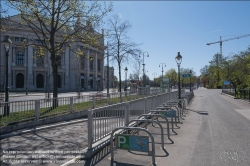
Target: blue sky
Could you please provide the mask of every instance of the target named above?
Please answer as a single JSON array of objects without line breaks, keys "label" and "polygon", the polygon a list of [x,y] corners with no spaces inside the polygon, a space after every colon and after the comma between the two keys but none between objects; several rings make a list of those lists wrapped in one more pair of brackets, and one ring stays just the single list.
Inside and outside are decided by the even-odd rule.
[{"label": "blue sky", "polygon": [[[161,67],[159,67],[159,63],[166,63],[166,67],[164,67],[164,72],[172,68],[178,69],[175,61],[175,57],[179,51],[183,58],[181,65],[184,68],[193,68],[197,76],[200,75],[200,69],[206,65],[208,65],[214,54],[221,52],[219,43],[208,46],[205,44],[218,41],[222,35],[222,40],[246,34],[250,34],[250,1],[176,1],[113,1],[113,11],[107,15],[109,17],[116,14],[120,15],[123,21],[129,21],[132,26],[127,33],[133,41],[137,43],[142,43],[140,49],[149,53],[149,57],[144,59],[146,64],[145,67],[148,71],[147,75],[153,80],[153,73],[157,73],[157,76],[161,75]],[[223,56],[227,56],[231,53],[238,53],[238,52],[246,49],[250,44],[250,36],[244,38],[223,42]],[[123,68],[128,67],[128,74],[133,73],[134,71],[133,66],[129,66],[129,64],[123,64]],[[118,70],[114,70],[117,77],[118,75]],[[124,71],[121,78],[124,79]]]},{"label": "blue sky", "polygon": [[[200,75],[200,70],[203,66],[208,65],[214,54],[221,52],[219,43],[208,46],[205,44],[207,43],[218,41],[222,35],[222,40],[242,35],[243,34],[250,34],[250,1],[223,1],[219,2],[215,1],[210,1],[206,2],[202,1],[146,1],[140,1],[136,2],[132,1],[125,1],[121,2],[115,1],[113,13],[122,15],[122,20],[127,20],[131,23],[132,27],[129,31],[129,35],[136,43],[143,43],[140,48],[149,53],[149,57],[145,58],[145,62],[149,77],[152,79],[153,77],[152,73],[156,72],[157,76],[161,75],[161,67],[159,67],[159,63],[166,63],[165,71],[171,68],[178,69],[175,61],[175,57],[179,51],[183,58],[181,65],[184,68],[193,68],[197,75]],[[230,53],[237,53],[242,50],[245,50],[250,44],[250,36],[244,38],[223,42],[223,48],[222,46],[223,55],[226,56]],[[132,65],[131,67],[128,73],[133,72]]]}]

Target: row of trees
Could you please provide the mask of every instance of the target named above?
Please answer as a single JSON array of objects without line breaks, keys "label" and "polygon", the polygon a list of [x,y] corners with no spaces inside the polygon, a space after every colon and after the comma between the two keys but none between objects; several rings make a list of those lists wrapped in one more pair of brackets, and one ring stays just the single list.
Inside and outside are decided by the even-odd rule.
[{"label": "row of trees", "polygon": [[[197,84],[197,78],[196,73],[192,70],[194,69],[186,68],[180,68],[180,79],[181,85],[182,87],[189,86],[190,82],[190,77],[184,78],[183,79],[182,74],[190,74],[190,70],[191,72],[191,84],[193,85]],[[177,71],[173,68],[171,68],[163,74],[163,78],[168,78],[170,81],[170,86],[174,86],[177,85],[178,81],[178,71]],[[133,83],[137,83],[138,85],[142,85],[142,83],[143,77],[138,74],[142,74],[141,73],[137,71],[134,71],[134,73],[129,75],[129,81]],[[160,86],[161,81],[162,77],[162,76],[160,73],[156,78],[155,76],[154,80],[150,80],[150,79],[146,72],[146,84],[152,86]]]},{"label": "row of trees", "polygon": [[231,54],[225,57],[224,57],[220,54],[215,54],[210,62],[210,64],[205,66],[201,69],[200,68],[201,76],[201,82],[205,87],[212,88],[223,87],[224,85],[224,81],[230,81],[230,86],[234,88],[234,89],[236,93],[237,89],[250,88],[250,48],[249,46],[246,50],[242,51],[237,54]]}]

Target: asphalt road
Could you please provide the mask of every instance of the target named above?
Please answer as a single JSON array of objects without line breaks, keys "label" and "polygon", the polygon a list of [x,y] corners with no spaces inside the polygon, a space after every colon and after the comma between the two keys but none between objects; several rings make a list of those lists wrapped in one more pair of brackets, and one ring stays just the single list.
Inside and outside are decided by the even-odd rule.
[{"label": "asphalt road", "polygon": [[202,121],[196,141],[192,156],[190,162],[189,166],[214,166],[223,165],[228,166],[232,165],[249,166],[250,164],[250,103],[246,103],[236,99],[220,94],[221,90],[207,90],[205,89],[196,91],[195,96],[195,100],[192,104],[191,110],[196,111],[204,111],[209,114],[202,116]]},{"label": "asphalt road", "polygon": [[[191,105],[188,107],[190,111],[181,125],[180,123],[181,129],[177,130],[178,135],[171,136],[175,144],[165,145],[168,152],[169,152],[169,156],[161,156],[162,151],[157,148],[156,154],[160,154],[156,158],[156,162],[158,166],[166,166],[164,165],[173,166],[250,166],[250,104],[221,94],[221,90],[208,90],[204,88],[194,91],[195,95]],[[115,151],[115,162],[110,162],[110,151],[107,149],[100,153],[92,159],[86,161],[84,165],[109,166],[111,165],[116,166],[123,166],[127,165],[131,166],[148,165],[152,165],[150,156],[144,156],[131,152],[120,150]]]}]

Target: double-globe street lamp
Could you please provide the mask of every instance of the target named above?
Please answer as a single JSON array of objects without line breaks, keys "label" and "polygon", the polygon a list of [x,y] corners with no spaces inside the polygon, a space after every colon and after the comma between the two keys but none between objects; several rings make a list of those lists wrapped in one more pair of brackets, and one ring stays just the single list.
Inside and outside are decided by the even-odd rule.
[{"label": "double-globe street lamp", "polygon": [[[145,68],[144,57],[145,55],[144,54],[147,53],[147,57],[149,57],[149,55],[147,51],[146,50],[143,54],[143,64],[142,63],[143,67],[143,87],[145,87]],[[139,57],[141,57],[140,54]]]},{"label": "double-globe street lamp", "polygon": [[182,55],[181,57],[180,52],[178,52],[177,56],[175,58],[176,62],[178,66],[178,99],[181,99],[181,95],[180,84],[180,65],[182,61]]},{"label": "double-globe street lamp", "polygon": [[165,65],[166,68],[166,63],[160,63],[159,66],[159,68],[161,64],[162,68],[162,73],[161,86],[162,92],[163,90],[163,66]]},{"label": "double-globe street lamp", "polygon": [[12,43],[12,42],[9,38],[9,36],[5,36],[4,40],[1,42],[4,44],[6,55],[6,69],[5,73],[6,72],[5,93],[5,101],[4,112],[4,116],[8,116],[10,112],[9,107],[9,91],[8,76],[8,72],[9,74],[8,70],[9,64],[8,66],[9,61],[8,63],[9,52],[10,46]]}]

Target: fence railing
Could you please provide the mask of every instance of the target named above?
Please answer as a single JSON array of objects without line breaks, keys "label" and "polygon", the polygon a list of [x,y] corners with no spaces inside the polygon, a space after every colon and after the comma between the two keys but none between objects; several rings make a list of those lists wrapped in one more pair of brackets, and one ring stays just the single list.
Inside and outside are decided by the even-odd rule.
[{"label": "fence railing", "polygon": [[222,89],[222,93],[224,93],[238,98],[245,99],[249,101],[250,101],[250,89],[241,89],[236,91],[236,94],[234,89]]},{"label": "fence railing", "polygon": [[[120,93],[111,93],[108,95],[105,93],[93,93],[89,95],[76,96],[70,97],[48,98],[43,99],[39,100],[22,101],[8,102],[0,102],[0,127],[8,125],[13,123],[17,123],[26,121],[30,121],[54,117],[75,112],[86,110],[107,105],[114,104],[122,102],[130,101],[162,93],[163,92],[158,89],[151,90],[147,89],[146,90],[142,90],[135,93],[125,92],[121,92],[122,99],[120,99]],[[8,107],[9,115],[4,115],[4,113]]]},{"label": "fence railing", "polygon": [[111,134],[112,130],[113,130],[118,127],[123,126],[129,122],[131,120],[135,119],[140,115],[146,113],[169,100],[173,99],[177,99],[178,92],[176,90],[175,92],[165,93],[163,93],[138,99],[131,101],[124,102],[110,106],[100,107],[102,108],[96,108],[89,111],[88,112],[88,148],[91,149],[93,148],[93,145],[105,137]]}]

